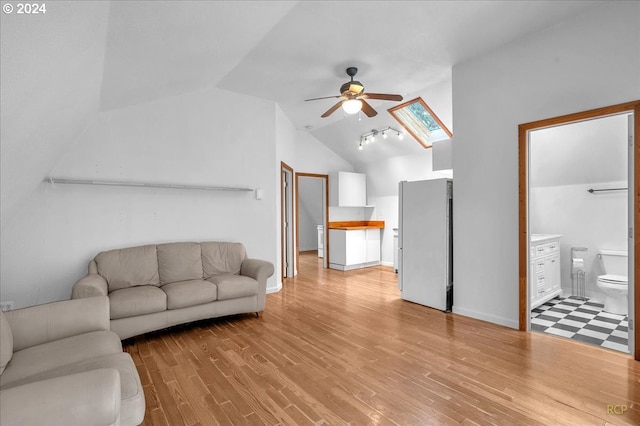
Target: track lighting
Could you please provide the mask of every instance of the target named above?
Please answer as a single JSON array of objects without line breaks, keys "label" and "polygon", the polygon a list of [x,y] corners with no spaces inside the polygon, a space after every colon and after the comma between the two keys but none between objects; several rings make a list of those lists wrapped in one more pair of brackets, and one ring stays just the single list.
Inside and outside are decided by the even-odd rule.
[{"label": "track lighting", "polygon": [[391,132],[397,133],[398,139],[402,140],[404,133],[401,131],[388,126],[378,130],[372,129],[371,131],[360,136],[360,141],[358,149],[361,150],[365,147],[363,145],[375,142],[377,134],[381,134],[383,140],[388,138],[388,133]]}]

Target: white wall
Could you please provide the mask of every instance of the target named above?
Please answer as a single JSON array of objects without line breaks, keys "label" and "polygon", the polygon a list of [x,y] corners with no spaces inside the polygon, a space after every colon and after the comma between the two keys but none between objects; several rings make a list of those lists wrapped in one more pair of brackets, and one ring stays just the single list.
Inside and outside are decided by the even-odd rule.
[{"label": "white wall", "polygon": [[513,327],[518,327],[518,124],[633,100],[640,98],[640,2],[609,2],[606,6],[595,8],[547,29],[511,43],[491,53],[453,67],[453,101],[455,124],[453,151],[453,167],[455,171],[454,201],[454,312]]},{"label": "white wall", "polygon": [[[17,307],[69,298],[72,284],[86,273],[87,262],[101,250],[154,242],[219,240],[245,243],[249,255],[276,263],[276,241],[280,239],[274,226],[277,215],[275,165],[275,105],[271,102],[218,90],[207,90],[99,114],[93,124],[54,169],[51,174],[58,177],[140,181],[144,182],[263,188],[264,200],[256,200],[253,192],[229,192],[165,189],[42,184],[28,200],[27,205],[2,233],[1,300],[14,300]],[[268,288],[276,288],[276,277],[268,279]],[[245,125],[247,115],[253,119],[252,126]]]},{"label": "white wall", "polygon": [[565,296],[572,295],[571,266],[571,247],[585,247],[589,250],[578,254],[585,259],[585,287],[587,296],[603,302],[605,297],[596,285],[597,276],[604,273],[597,257],[597,250],[602,249],[627,251],[627,217],[628,195],[626,191],[590,194],[587,190],[594,187],[603,188],[627,187],[627,180],[618,182],[603,182],[596,185],[591,184],[569,185],[531,188],[529,193],[530,209],[530,233],[553,234],[563,234],[560,241],[561,251],[561,285]]},{"label": "white wall", "polygon": [[109,2],[58,2],[45,14],[35,15],[1,14],[0,37],[0,72],[2,92],[0,115],[0,175],[0,212],[2,233],[9,222],[28,203],[27,199],[60,158],[92,121],[98,110],[100,99],[100,84],[103,72]]},{"label": "white wall", "polygon": [[299,236],[298,234],[299,251],[318,250],[318,236],[317,225],[323,225],[323,180],[318,178],[308,177],[300,177],[298,181],[298,213],[299,217],[298,228]]}]

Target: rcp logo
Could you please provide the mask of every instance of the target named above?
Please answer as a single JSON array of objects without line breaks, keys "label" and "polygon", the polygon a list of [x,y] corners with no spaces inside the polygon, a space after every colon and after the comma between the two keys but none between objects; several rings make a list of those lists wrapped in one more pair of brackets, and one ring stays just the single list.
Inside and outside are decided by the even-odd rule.
[{"label": "rcp logo", "polygon": [[612,414],[619,415],[623,414],[628,410],[628,406],[624,404],[619,404],[615,405],[611,404],[607,404],[607,414]]}]

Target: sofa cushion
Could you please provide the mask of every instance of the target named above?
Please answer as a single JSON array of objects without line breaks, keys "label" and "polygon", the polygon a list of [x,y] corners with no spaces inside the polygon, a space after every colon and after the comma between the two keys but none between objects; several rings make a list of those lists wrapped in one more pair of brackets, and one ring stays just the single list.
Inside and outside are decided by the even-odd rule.
[{"label": "sofa cushion", "polygon": [[122,318],[147,314],[164,311],[167,307],[167,300],[166,293],[159,288],[151,285],[139,286],[117,290],[109,294],[110,306],[110,316],[111,320]]},{"label": "sofa cushion", "polygon": [[181,281],[203,279],[203,271],[200,244],[191,242],[183,243],[172,243],[157,245],[159,274],[161,285]]},{"label": "sofa cushion", "polygon": [[211,282],[200,280],[190,280],[166,284],[160,288],[167,294],[167,309],[175,309],[208,303],[216,300],[217,296],[217,286]]},{"label": "sofa cushion", "polygon": [[18,385],[59,377],[66,376],[73,374],[104,368],[117,369],[120,375],[121,393],[121,411],[120,424],[138,424],[142,422],[144,415],[144,392],[134,363],[131,357],[128,353],[120,352],[120,353],[107,355],[56,368],[25,379],[11,386]]},{"label": "sofa cushion", "polygon": [[108,284],[109,292],[124,288],[143,285],[152,285],[159,286],[160,282],[158,274],[158,262],[156,248],[155,244],[144,246],[127,248],[107,251],[99,253],[94,259],[96,263],[99,275],[105,278]]},{"label": "sofa cushion", "polygon": [[201,242],[203,272],[205,279],[221,274],[239,274],[242,263],[247,257],[244,245],[240,243],[220,242]]},{"label": "sofa cushion", "polygon": [[114,369],[97,369],[22,385],[0,391],[0,424],[5,425],[118,425],[121,411],[121,385],[119,372]]},{"label": "sofa cushion", "polygon": [[2,311],[0,311],[0,375],[2,374],[6,366],[11,359],[13,354],[13,338],[11,330],[8,322]]},{"label": "sofa cushion", "polygon": [[122,346],[118,335],[110,331],[97,331],[82,334],[34,346],[15,352],[10,363],[0,377],[0,388],[4,388],[13,383],[49,370],[95,358],[100,356],[122,352]]},{"label": "sofa cushion", "polygon": [[134,363],[131,357],[128,353],[122,352],[118,353],[106,355],[50,369],[14,382],[9,386],[5,387],[4,389],[17,386],[49,379],[66,376],[83,372],[105,368],[118,370],[120,375],[121,395],[121,413],[120,424],[138,424],[143,420],[144,414],[144,392]]},{"label": "sofa cushion", "polygon": [[218,293],[217,300],[225,300],[255,295],[258,295],[258,282],[254,279],[250,277],[240,275],[222,274],[209,277],[209,281],[215,283],[218,289]]}]

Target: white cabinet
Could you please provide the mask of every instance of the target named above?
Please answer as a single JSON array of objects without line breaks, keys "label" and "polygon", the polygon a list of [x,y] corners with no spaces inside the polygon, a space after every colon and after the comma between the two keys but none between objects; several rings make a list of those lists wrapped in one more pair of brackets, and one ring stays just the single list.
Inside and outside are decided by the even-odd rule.
[{"label": "white cabinet", "polygon": [[381,254],[380,235],[380,229],[366,229],[365,232],[366,251],[365,262],[369,263],[371,262],[380,263]]},{"label": "white cabinet", "polygon": [[534,308],[561,294],[560,246],[560,242],[561,235],[538,235],[532,235],[530,250],[530,286],[529,291],[531,308]]},{"label": "white cabinet", "polygon": [[373,229],[355,229],[351,230],[337,229],[329,229],[330,246],[331,250],[329,267],[333,269],[344,270],[356,269],[380,264],[380,229],[375,228]]},{"label": "white cabinet", "polygon": [[366,249],[365,230],[350,230],[345,232],[345,251],[346,255],[345,260],[346,260],[345,265],[354,265],[364,263],[366,262]]},{"label": "white cabinet", "polygon": [[341,207],[362,207],[366,205],[366,174],[347,172],[340,172],[330,177],[330,205]]}]

